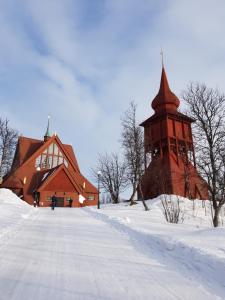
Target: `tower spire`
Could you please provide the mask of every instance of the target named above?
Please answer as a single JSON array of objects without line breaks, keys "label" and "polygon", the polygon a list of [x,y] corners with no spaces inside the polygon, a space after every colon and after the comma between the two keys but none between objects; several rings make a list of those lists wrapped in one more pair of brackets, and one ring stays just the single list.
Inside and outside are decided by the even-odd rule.
[{"label": "tower spire", "polygon": [[46,132],[44,136],[44,141],[47,141],[50,137],[49,129],[50,125],[50,116],[48,116],[48,120]]},{"label": "tower spire", "polygon": [[162,58],[162,69],[160,85],[159,91],[158,93],[152,102],[152,107],[155,111],[157,113],[163,111],[177,111],[177,109],[179,106],[180,102],[176,95],[171,91],[169,85],[166,74],[163,62],[163,56]]}]

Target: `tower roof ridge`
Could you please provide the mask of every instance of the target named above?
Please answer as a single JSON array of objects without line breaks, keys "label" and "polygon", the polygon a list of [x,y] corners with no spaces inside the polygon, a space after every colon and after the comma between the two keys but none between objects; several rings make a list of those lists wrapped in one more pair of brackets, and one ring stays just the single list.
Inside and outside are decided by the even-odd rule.
[{"label": "tower roof ridge", "polygon": [[159,91],[158,93],[152,102],[152,108],[156,111],[154,112],[165,111],[176,111],[180,104],[180,102],[178,98],[170,89],[165,69],[163,64],[162,69],[161,78]]}]

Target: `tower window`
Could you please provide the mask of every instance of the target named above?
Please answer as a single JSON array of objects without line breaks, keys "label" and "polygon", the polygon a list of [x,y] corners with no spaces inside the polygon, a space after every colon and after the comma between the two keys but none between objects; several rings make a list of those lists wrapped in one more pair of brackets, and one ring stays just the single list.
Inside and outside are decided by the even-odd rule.
[{"label": "tower window", "polygon": [[173,136],[176,136],[175,121],[173,119],[172,123],[173,129]]}]

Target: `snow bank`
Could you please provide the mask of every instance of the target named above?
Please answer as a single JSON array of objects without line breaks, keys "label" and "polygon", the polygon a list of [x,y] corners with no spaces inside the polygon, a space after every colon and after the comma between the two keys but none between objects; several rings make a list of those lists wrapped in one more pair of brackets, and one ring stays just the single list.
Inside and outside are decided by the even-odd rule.
[{"label": "snow bank", "polygon": [[[180,198],[180,203],[183,213],[183,223],[177,224],[167,223],[164,217],[161,202],[162,197],[167,197],[168,201],[176,201],[176,196],[164,196],[147,201],[150,211],[144,211],[141,203],[131,207],[129,204],[122,203],[118,205],[102,205],[102,210],[96,210],[96,208],[87,208],[91,214],[121,231],[127,234],[137,247],[141,248],[145,255],[152,251],[165,260],[165,264],[177,265],[177,268],[186,272],[190,269],[190,277],[194,274],[198,280],[202,278],[206,279],[213,278],[212,284],[217,284],[224,287],[225,267],[225,227],[216,228],[212,228],[210,203],[207,201],[203,202],[198,200],[192,201],[184,198]],[[185,268],[181,267],[185,265]]]},{"label": "snow bank", "polygon": [[4,238],[4,245],[10,237],[15,234],[18,229],[20,224],[26,219],[30,217],[30,215],[38,211],[31,206],[19,198],[11,191],[7,189],[0,189],[0,233],[1,245]]}]

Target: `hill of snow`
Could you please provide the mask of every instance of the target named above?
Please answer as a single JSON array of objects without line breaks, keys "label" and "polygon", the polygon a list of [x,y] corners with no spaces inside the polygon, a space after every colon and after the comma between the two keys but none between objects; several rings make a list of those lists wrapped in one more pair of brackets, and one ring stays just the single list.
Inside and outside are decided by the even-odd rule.
[{"label": "hill of snow", "polygon": [[35,213],[36,210],[31,206],[29,205],[24,201],[23,201],[19,198],[11,191],[7,189],[0,189],[0,235],[1,245],[3,246],[7,241],[10,238],[15,234],[17,230],[22,224],[25,219],[29,218],[30,215]]},{"label": "hill of snow", "polygon": [[[181,221],[178,225],[166,222],[162,208],[161,200],[166,198],[168,202],[178,201],[176,196],[163,195],[153,200],[146,201],[151,210],[145,212],[141,202],[131,207],[129,203],[111,204],[101,205],[100,211],[96,207],[72,208],[56,208],[55,212],[48,208],[34,208],[23,201],[10,191],[5,189],[0,189],[0,249],[2,258],[0,276],[0,287],[5,299],[18,299],[18,290],[22,299],[73,299],[79,288],[85,296],[81,299],[121,299],[117,296],[127,294],[126,286],[129,281],[129,299],[146,299],[147,295],[151,294],[149,299],[178,299],[183,295],[183,299],[225,299],[225,227],[213,228],[211,218],[211,207],[208,201],[203,202],[199,200],[192,201],[180,197]],[[139,289],[140,284],[145,282],[145,288]],[[224,210],[220,219],[223,226]],[[41,292],[33,297],[36,290]],[[40,256],[36,249],[43,252]],[[140,293],[142,298],[134,296]],[[172,277],[167,278],[167,271]],[[118,273],[118,267],[123,264]],[[77,270],[83,270],[82,275]],[[90,286],[87,285],[87,278]],[[115,283],[118,288],[114,288]]]},{"label": "hill of snow", "polygon": [[[205,283],[207,280],[209,285],[213,286],[218,284],[218,289],[225,289],[225,227],[213,228],[212,226],[211,207],[209,201],[201,201],[199,200],[191,201],[185,198],[179,197],[181,209],[183,213],[182,219],[182,223],[174,224],[166,222],[163,212],[161,201],[163,199],[170,201],[177,201],[177,196],[162,195],[155,199],[146,201],[151,211],[144,211],[143,206],[141,202],[133,206],[129,206],[129,203],[112,204],[102,205],[100,210],[93,208],[89,208],[92,214],[119,230],[128,234],[137,246],[147,252],[153,249],[157,253],[161,260],[175,264],[190,276]],[[221,224],[225,223],[223,209],[221,220]]]}]

